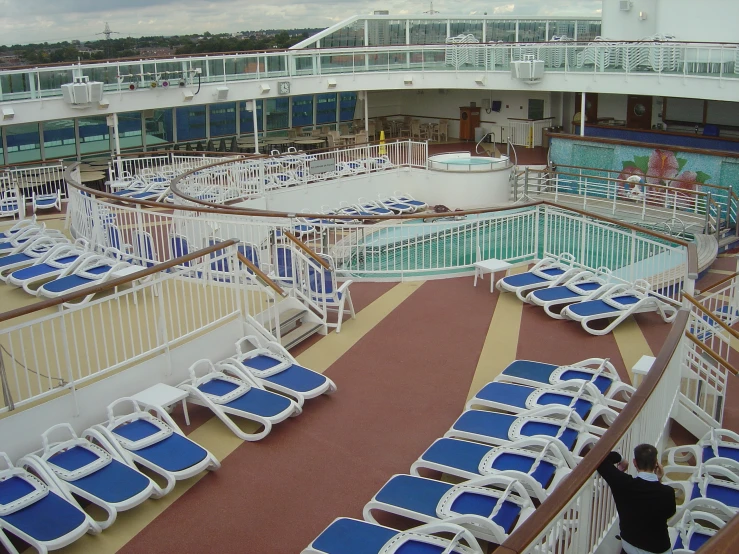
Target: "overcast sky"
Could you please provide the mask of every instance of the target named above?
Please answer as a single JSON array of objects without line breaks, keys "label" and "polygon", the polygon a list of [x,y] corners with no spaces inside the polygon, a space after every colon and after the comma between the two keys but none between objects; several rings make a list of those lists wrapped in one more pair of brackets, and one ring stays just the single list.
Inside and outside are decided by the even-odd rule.
[{"label": "overcast sky", "polygon": [[[298,28],[327,27],[354,15],[371,13],[375,10],[386,9],[393,15],[419,14],[430,9],[428,1],[352,0],[327,1],[321,0],[0,0],[0,41],[4,44],[23,44],[31,42],[53,42],[78,39],[83,41],[96,39],[95,33],[102,32],[106,21],[121,36],[171,35],[201,33],[207,31],[214,33],[273,28]],[[592,15],[600,15],[601,0],[473,0],[469,1],[435,0],[433,8],[443,15],[458,16],[483,14]]]}]

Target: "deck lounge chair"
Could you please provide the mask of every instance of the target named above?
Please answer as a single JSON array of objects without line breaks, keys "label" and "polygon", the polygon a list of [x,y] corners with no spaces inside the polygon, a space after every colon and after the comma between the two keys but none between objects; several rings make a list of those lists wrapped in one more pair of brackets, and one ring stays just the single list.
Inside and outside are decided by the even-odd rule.
[{"label": "deck lounge chair", "polygon": [[[540,362],[524,360],[517,360],[508,365],[497,377],[495,381],[515,383],[536,387],[543,385],[554,385],[571,381],[591,381],[609,402],[623,394],[628,398],[635,390],[631,385],[622,382],[615,368],[607,359],[591,358],[569,365],[560,366]],[[621,406],[619,402],[616,406]]]},{"label": "deck lounge chair", "polygon": [[455,421],[451,428],[444,436],[451,438],[462,438],[493,445],[499,445],[533,436],[540,436],[554,441],[563,449],[568,450],[579,456],[586,447],[592,445],[605,430],[587,424],[570,408],[559,406],[547,406],[516,415],[478,410],[467,410]]},{"label": "deck lounge chair", "polygon": [[675,466],[688,463],[695,467],[705,462],[709,462],[727,467],[739,474],[739,434],[726,429],[712,429],[694,445],[684,445],[671,448],[666,451],[668,461],[668,465]]},{"label": "deck lounge chair", "polygon": [[[243,440],[252,441],[260,440],[269,434],[273,425],[300,414],[301,410],[297,403],[286,397],[266,390],[260,382],[232,363],[214,365],[210,360],[201,359],[188,368],[191,378],[177,386],[189,393],[188,401],[208,408],[235,434]],[[231,418],[232,415],[256,422],[262,426],[262,430],[258,432],[243,432]]]},{"label": "deck lounge chair", "polygon": [[0,232],[0,242],[3,242],[11,238],[27,228],[32,227],[40,227],[40,225],[36,223],[36,217],[34,214],[32,217],[24,219],[18,221],[14,224],[8,229],[4,231]]},{"label": "deck lounge chair", "polygon": [[31,265],[49,256],[49,254],[63,244],[70,242],[65,239],[60,239],[52,237],[41,236],[31,241],[24,243],[22,249],[16,253],[0,257],[0,279],[6,281],[8,272],[15,269]]},{"label": "deck lounge chair", "polygon": [[348,215],[360,219],[366,218],[370,216],[377,215],[371,212],[364,210],[360,209],[360,207],[352,204],[348,204],[345,200],[340,202],[340,207],[337,213],[341,215]]},{"label": "deck lounge chair", "polygon": [[347,279],[339,287],[337,284],[333,260],[330,256],[320,255],[328,264],[330,269],[326,269],[314,260],[309,258],[307,282],[311,292],[311,298],[319,304],[324,305],[329,310],[335,310],[337,314],[337,322],[328,325],[336,328],[336,334],[340,333],[343,317],[347,312],[354,320],[356,316],[349,289],[352,281]]},{"label": "deck lounge chair", "polygon": [[535,305],[542,306],[549,316],[556,319],[565,319],[558,311],[554,311],[553,308],[560,308],[571,303],[595,299],[609,292],[617,286],[624,287],[628,285],[615,285],[609,282],[610,272],[607,268],[599,268],[596,272],[584,271],[570,279],[563,285],[540,288],[529,293],[526,297],[526,301]]},{"label": "deck lounge chair", "polygon": [[[686,466],[664,466],[664,476],[662,482],[674,488],[682,498],[682,504],[678,504],[678,513],[682,514],[685,510],[690,510],[696,507],[703,509],[707,507],[720,511],[739,512],[739,474],[717,463],[710,461],[693,468],[691,472]],[[687,473],[691,474],[687,480],[682,477]],[[673,475],[681,478],[672,479]]]},{"label": "deck lounge chair", "polygon": [[139,263],[146,267],[151,267],[159,262],[151,233],[143,231],[135,231],[133,241],[133,255]]},{"label": "deck lounge chair", "polygon": [[304,401],[324,394],[330,394],[336,391],[337,387],[332,380],[321,374],[300,365],[285,348],[277,342],[262,340],[255,336],[251,335],[244,337],[235,343],[237,354],[225,362],[233,362],[242,371],[246,371],[267,388],[281,393],[295,399],[296,403],[302,408]]},{"label": "deck lounge chair", "polygon": [[0,242],[0,256],[14,254],[22,251],[29,243],[29,242],[41,237],[54,238],[67,240],[61,232],[54,230],[48,230],[41,226],[30,226],[25,228],[11,237]]},{"label": "deck lounge chair", "polygon": [[25,209],[25,202],[23,196],[18,193],[17,189],[13,188],[14,189],[7,189],[0,192],[0,218],[7,217],[14,217],[20,214],[21,209]]},{"label": "deck lounge chair", "polygon": [[361,211],[368,212],[374,215],[381,215],[390,216],[394,214],[392,210],[378,202],[361,198],[359,198],[359,202],[357,206]]},{"label": "deck lounge chair", "polygon": [[[37,452],[25,456],[19,460],[19,465],[31,470],[50,486],[55,486],[65,493],[65,498],[82,509],[75,497],[79,497],[98,506],[107,513],[107,519],[97,522],[103,530],[116,521],[118,512],[134,508],[153,496],[158,497],[162,492],[151,479],[130,466],[116,454],[114,447],[103,448],[79,437],[68,423],[62,423],[52,427],[42,434],[43,448]],[[64,440],[57,442],[50,442],[50,435],[64,433]]]},{"label": "deck lounge chair", "polygon": [[409,205],[414,208],[414,211],[420,211],[425,209],[429,206],[426,202],[416,199],[412,196],[410,194],[397,191],[395,191],[394,195],[391,196],[392,199],[403,204]]},{"label": "deck lounge chair", "polygon": [[496,474],[476,478],[457,485],[423,477],[408,475],[394,475],[363,508],[363,518],[377,524],[373,511],[381,511],[395,514],[425,523],[441,520],[466,527],[479,539],[501,544],[513,530],[534,512],[534,505],[528,493],[521,483],[510,477]]},{"label": "deck lounge chair", "polygon": [[93,253],[85,247],[77,243],[74,244],[60,245],[45,256],[35,261],[32,265],[16,270],[4,277],[6,282],[11,285],[21,287],[29,294],[36,295],[36,290],[31,287],[41,282],[50,280],[59,276],[67,270],[72,270],[86,259],[93,257],[104,258],[101,256]]},{"label": "deck lounge chair", "polygon": [[607,405],[607,401],[594,385],[589,382],[583,382],[576,384],[566,382],[543,388],[535,388],[524,385],[494,381],[484,386],[465,406],[466,411],[478,407],[514,414],[517,414],[548,405],[566,406],[572,409],[587,423],[592,423],[602,416],[609,425],[617,418],[618,413]]},{"label": "deck lounge chair", "polygon": [[391,196],[380,194],[378,196],[380,205],[390,210],[395,213],[399,214],[408,213],[412,213],[416,211],[417,207],[411,205],[400,201],[396,200]]},{"label": "deck lounge chair", "polygon": [[56,209],[61,211],[61,190],[55,191],[57,192],[45,194],[32,194],[32,205],[33,213],[35,213],[39,210],[52,209]]},{"label": "deck lounge chair", "polygon": [[9,553],[18,554],[18,551],[8,537],[8,533],[19,537],[41,553],[62,548],[72,543],[88,532],[93,534],[100,533],[100,527],[84,512],[63,498],[61,491],[51,489],[35,476],[24,470],[13,465],[6,453],[0,453],[0,464],[4,463],[5,468],[0,471],[0,542]]},{"label": "deck lounge chair", "polygon": [[[643,280],[637,280],[629,290],[616,289],[597,299],[584,301],[566,306],[561,313],[565,318],[580,322],[584,330],[593,335],[604,335],[610,332],[630,316],[637,313],[652,312],[657,312],[666,323],[672,322],[677,315],[677,308],[650,294],[651,285]],[[592,328],[591,323],[605,319],[613,320],[604,328],[600,329]]]},{"label": "deck lounge chair", "polygon": [[535,264],[529,271],[522,273],[501,278],[496,285],[501,292],[505,291],[514,292],[521,301],[526,301],[526,296],[535,289],[564,284],[570,279],[581,273],[582,269],[574,267],[575,257],[568,253],[564,253],[555,258],[546,257]]},{"label": "deck lounge chair", "polygon": [[530,495],[542,501],[576,465],[577,460],[567,449],[562,449],[551,439],[539,437],[531,437],[494,447],[461,439],[443,438],[438,439],[412,464],[410,474],[421,475],[420,471],[426,469],[467,479],[472,479],[483,475],[500,474],[515,478],[525,486]]},{"label": "deck lounge chair", "polygon": [[672,554],[691,554],[697,551],[714,535],[727,524],[729,520],[733,517],[733,513],[720,512],[714,513],[693,508],[695,509],[685,511],[677,524],[673,526],[671,535],[675,535],[672,547]]},{"label": "deck lounge chair", "polygon": [[[36,295],[50,298],[54,298],[83,290],[94,285],[99,284],[116,277],[118,272],[123,271],[127,272],[136,267],[124,261],[117,260],[107,256],[94,256],[85,259],[79,264],[67,268],[54,280],[45,283],[37,289]],[[87,302],[93,295],[88,295],[81,302]]]},{"label": "deck lounge chair", "polygon": [[[108,421],[85,430],[84,437],[94,442],[111,445],[117,454],[132,467],[138,464],[162,476],[166,481],[166,486],[161,489],[161,495],[167,494],[174,488],[176,481],[186,479],[206,470],[217,470],[220,466],[218,460],[208,451],[185,436],[174,421],[164,410],[158,408],[142,407],[134,398],[120,398],[107,407]],[[129,405],[131,410],[123,415],[115,415],[116,408]],[[154,410],[156,416],[145,410]]]},{"label": "deck lounge chair", "polygon": [[[399,531],[373,523],[344,517],[335,519],[301,554],[390,554],[394,553],[413,554],[483,554],[483,551],[470,531],[460,526],[444,522],[436,522],[403,531]],[[447,533],[452,535],[451,539],[434,536],[440,533]],[[467,544],[462,544],[462,539]]]}]

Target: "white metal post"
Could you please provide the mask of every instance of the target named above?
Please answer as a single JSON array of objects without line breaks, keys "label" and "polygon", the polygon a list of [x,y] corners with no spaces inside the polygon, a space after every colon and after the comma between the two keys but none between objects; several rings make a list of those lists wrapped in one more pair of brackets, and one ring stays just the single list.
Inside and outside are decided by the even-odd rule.
[{"label": "white metal post", "polygon": [[[365,90],[363,94],[364,104],[364,121],[365,119],[364,128],[367,133],[368,133],[369,128],[368,123],[368,91]],[[367,139],[369,143],[369,135]]]},{"label": "white metal post", "polygon": [[254,153],[259,155],[259,138],[258,140],[259,134],[258,127],[257,104],[257,100],[255,99],[251,101],[252,105],[253,122],[254,130],[254,142],[255,148]]},{"label": "white metal post", "polygon": [[581,96],[581,104],[580,117],[581,115],[580,124],[580,136],[585,136],[585,121],[586,99],[586,93],[582,91]]}]

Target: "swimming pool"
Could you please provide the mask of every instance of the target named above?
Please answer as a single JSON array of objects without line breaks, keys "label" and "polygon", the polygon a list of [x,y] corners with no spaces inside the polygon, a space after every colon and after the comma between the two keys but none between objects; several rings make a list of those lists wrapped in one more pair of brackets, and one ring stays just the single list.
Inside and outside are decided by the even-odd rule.
[{"label": "swimming pool", "polygon": [[428,157],[428,169],[441,171],[456,172],[482,172],[506,169],[509,165],[509,161],[508,157],[502,156],[498,158],[493,157],[473,156],[468,152],[451,152]]}]

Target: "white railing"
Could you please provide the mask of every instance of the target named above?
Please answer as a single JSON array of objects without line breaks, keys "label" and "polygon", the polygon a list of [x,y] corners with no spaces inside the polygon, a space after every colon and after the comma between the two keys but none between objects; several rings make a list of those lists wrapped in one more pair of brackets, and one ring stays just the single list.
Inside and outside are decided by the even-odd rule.
[{"label": "white railing", "polygon": [[736,79],[739,75],[737,45],[675,42],[601,42],[588,43],[566,42],[534,43],[491,43],[472,46],[476,55],[468,57],[463,66],[447,65],[447,54],[460,48],[452,45],[369,47],[285,51],[270,53],[227,54],[146,60],[113,60],[87,64],[71,64],[29,69],[14,69],[0,72],[0,101],[62,97],[61,85],[72,82],[74,77],[85,76],[91,81],[103,82],[105,91],[123,94],[142,94],[165,81],[185,81],[186,86],[196,86],[200,83],[224,83],[288,77],[404,71],[461,71],[510,72],[512,61],[520,61],[528,54],[544,61],[546,72],[579,74],[607,72],[641,77],[645,75],[674,76],[716,80]]},{"label": "white railing", "polygon": [[[581,175],[558,172],[527,170],[524,179],[524,195],[533,200],[544,199],[567,204],[576,203],[578,208],[598,213],[617,217],[621,220],[655,225],[678,221],[684,226],[673,226],[678,231],[686,231],[692,233],[714,233],[719,229],[720,221],[719,206],[711,201],[711,196],[706,192],[686,190],[670,186],[636,184],[624,180],[598,175]],[[658,228],[662,233],[666,229]]]},{"label": "white railing", "polygon": [[15,190],[26,199],[30,199],[33,194],[41,195],[56,194],[58,190],[63,198],[67,196],[67,190],[64,178],[64,167],[60,161],[56,163],[0,169],[0,198],[8,190]]},{"label": "white railing", "polygon": [[551,126],[554,118],[549,118],[534,120],[508,119],[509,135],[508,139],[513,145],[520,146],[524,146],[527,148],[540,147],[543,143],[543,130],[547,127]]},{"label": "white railing", "polygon": [[68,308],[61,304],[55,307],[56,312],[27,322],[17,323],[0,330],[0,376],[3,386],[2,413],[57,394],[75,389],[91,380],[157,354],[162,354],[184,341],[259,308],[251,304],[255,296],[254,287],[244,283],[244,275],[236,269],[235,248],[231,246],[167,272],[160,272],[138,281],[112,295]]}]

